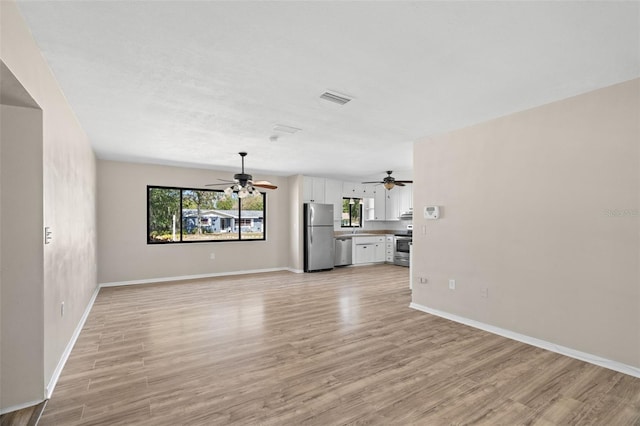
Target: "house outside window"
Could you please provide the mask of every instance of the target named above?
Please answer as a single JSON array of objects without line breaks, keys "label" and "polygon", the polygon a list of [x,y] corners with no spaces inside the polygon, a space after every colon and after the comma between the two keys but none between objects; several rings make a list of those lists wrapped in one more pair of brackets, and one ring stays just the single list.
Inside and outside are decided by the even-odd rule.
[{"label": "house outside window", "polygon": [[207,190],[186,188],[147,186],[147,244],[154,244],[262,240],[266,240],[266,194],[257,195],[239,199],[237,192],[227,196],[222,190]]}]

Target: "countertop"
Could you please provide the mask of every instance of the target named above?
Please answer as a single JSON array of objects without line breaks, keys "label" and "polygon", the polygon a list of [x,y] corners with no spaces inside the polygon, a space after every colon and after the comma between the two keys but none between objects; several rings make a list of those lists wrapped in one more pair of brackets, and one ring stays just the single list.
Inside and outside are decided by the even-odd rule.
[{"label": "countertop", "polygon": [[369,237],[384,236],[385,234],[364,233],[359,233],[357,234],[350,234],[336,235],[335,238],[337,239],[341,239],[359,237]]}]

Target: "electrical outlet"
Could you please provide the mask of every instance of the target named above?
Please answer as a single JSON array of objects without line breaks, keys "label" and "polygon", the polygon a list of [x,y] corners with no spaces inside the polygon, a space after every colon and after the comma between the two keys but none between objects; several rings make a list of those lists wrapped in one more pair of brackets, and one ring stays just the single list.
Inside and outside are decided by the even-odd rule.
[{"label": "electrical outlet", "polygon": [[481,297],[484,298],[488,298],[488,288],[482,288],[481,291]]},{"label": "electrical outlet", "polygon": [[456,286],[456,282],[455,279],[449,279],[449,289],[451,290],[455,290]]},{"label": "electrical outlet", "polygon": [[428,282],[426,277],[419,277],[419,282],[423,284],[427,283]]},{"label": "electrical outlet", "polygon": [[61,317],[63,317],[65,312],[65,303],[63,302],[61,302],[61,306],[60,311]]}]

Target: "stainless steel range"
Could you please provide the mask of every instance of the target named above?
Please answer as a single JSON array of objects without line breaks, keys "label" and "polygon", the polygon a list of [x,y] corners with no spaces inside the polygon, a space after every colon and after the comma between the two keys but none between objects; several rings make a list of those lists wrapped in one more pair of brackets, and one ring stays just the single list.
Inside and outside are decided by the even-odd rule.
[{"label": "stainless steel range", "polygon": [[413,225],[407,225],[407,230],[403,232],[396,233],[394,237],[394,264],[397,265],[409,267],[410,265],[410,246],[412,242],[412,233]]}]

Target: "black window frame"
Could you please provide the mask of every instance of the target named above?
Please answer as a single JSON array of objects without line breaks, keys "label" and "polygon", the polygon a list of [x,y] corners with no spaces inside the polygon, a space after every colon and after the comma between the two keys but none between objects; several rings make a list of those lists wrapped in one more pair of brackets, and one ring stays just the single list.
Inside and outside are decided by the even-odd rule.
[{"label": "black window frame", "polygon": [[[342,219],[340,220],[341,224],[341,228],[363,228],[363,204],[359,203],[361,199],[364,203],[364,199],[360,198],[342,197],[342,208],[343,208],[342,212],[344,213],[344,200],[350,200],[348,201],[354,200],[354,204],[349,204],[349,225],[342,225]],[[358,206],[359,210],[359,225],[352,225],[352,210],[354,206]]]},{"label": "black window frame", "polygon": [[[224,190],[167,186],[157,185],[146,185],[146,196],[147,216],[146,237],[147,245],[181,244],[202,243],[218,243],[241,242],[246,242],[267,241],[267,193],[261,191],[263,204],[262,238],[242,238],[242,199],[238,197],[238,229],[236,239],[219,239],[183,240],[183,225],[184,221],[183,214],[183,195],[184,191],[204,191],[220,193],[224,193]],[[180,191],[180,199],[179,206],[180,218],[176,221],[178,226],[176,233],[179,237],[178,241],[153,240],[151,237],[150,193],[151,189],[157,189],[176,190]],[[234,191],[235,195],[239,192]]]}]

